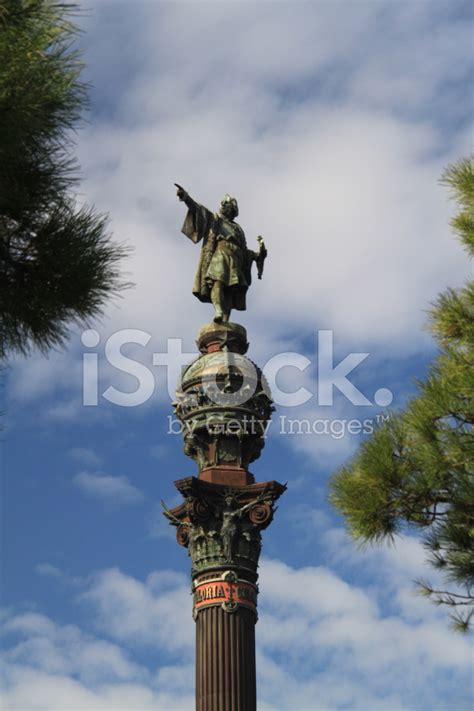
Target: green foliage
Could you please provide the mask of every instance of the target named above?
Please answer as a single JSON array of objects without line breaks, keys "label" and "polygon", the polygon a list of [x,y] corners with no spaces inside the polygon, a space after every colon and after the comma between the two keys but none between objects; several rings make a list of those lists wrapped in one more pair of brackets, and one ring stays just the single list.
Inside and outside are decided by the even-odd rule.
[{"label": "green foliage", "polygon": [[[426,381],[418,383],[419,394],[404,411],[394,415],[374,432],[373,436],[363,443],[353,459],[333,476],[331,483],[331,501],[344,516],[349,529],[354,538],[362,542],[380,542],[402,532],[407,525],[424,532],[424,540],[429,562],[444,575],[446,582],[455,584],[454,590],[434,590],[427,581],[419,582],[419,591],[436,603],[454,609],[451,615],[454,628],[459,631],[468,631],[474,612],[474,442],[474,282],[468,282],[461,290],[449,289],[441,295],[431,309],[429,326],[440,346],[440,353],[430,368]],[[461,208],[451,224],[471,256],[474,252],[474,177],[472,160],[466,159],[448,168],[441,181],[449,187]]]},{"label": "green foliage", "polygon": [[87,106],[87,88],[79,79],[82,66],[77,52],[73,47],[78,30],[68,19],[76,5],[48,0],[2,0],[0,4],[0,306],[0,358],[15,350],[26,353],[35,345],[43,350],[64,343],[71,322],[81,323],[99,313],[106,298],[126,286],[120,278],[119,263],[127,250],[111,241],[106,229],[106,219],[88,207],[77,205],[71,191],[78,179],[76,161],[69,155],[73,144],[72,131],[78,126],[82,110]]},{"label": "green foliage", "polygon": [[461,160],[447,168],[442,177],[441,183],[447,186],[450,190],[452,198],[456,200],[461,209],[451,222],[453,229],[457,234],[461,242],[468,251],[470,256],[474,256],[474,202],[473,157],[469,157]]}]

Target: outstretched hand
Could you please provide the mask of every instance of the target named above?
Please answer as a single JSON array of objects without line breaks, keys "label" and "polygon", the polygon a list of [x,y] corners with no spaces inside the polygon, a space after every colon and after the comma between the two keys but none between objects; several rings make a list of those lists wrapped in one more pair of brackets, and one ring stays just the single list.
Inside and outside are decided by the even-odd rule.
[{"label": "outstretched hand", "polygon": [[177,197],[182,201],[184,200],[187,194],[187,193],[183,187],[176,183],[174,183],[177,189]]}]

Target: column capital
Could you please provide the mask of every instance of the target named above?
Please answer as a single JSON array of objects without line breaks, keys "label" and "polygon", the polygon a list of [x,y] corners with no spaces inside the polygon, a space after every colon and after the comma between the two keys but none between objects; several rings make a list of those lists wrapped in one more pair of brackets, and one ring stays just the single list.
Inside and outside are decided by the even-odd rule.
[{"label": "column capital", "polygon": [[275,481],[257,483],[236,487],[211,483],[192,476],[175,482],[177,488],[184,497],[183,503],[172,509],[165,508],[164,514],[172,525],[176,526],[177,543],[187,548],[192,561],[192,577],[201,579],[203,573],[211,574],[215,577],[223,574],[227,571],[238,571],[238,576],[252,582],[256,581],[258,564],[261,547],[261,533],[272,521],[275,509],[275,503],[287,487]]}]

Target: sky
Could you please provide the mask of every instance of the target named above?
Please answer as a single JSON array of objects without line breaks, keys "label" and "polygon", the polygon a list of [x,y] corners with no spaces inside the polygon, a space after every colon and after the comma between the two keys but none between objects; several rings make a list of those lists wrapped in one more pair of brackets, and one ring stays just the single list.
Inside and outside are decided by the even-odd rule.
[{"label": "sky", "polygon": [[[4,709],[108,710],[193,709],[194,700],[194,642],[188,558],[161,513],[161,498],[173,507],[179,500],[172,481],[197,473],[170,421],[172,395],[182,365],[196,357],[196,332],[213,314],[190,293],[200,250],[180,233],[185,207],[177,200],[173,183],[182,184],[197,201],[216,211],[223,193],[236,195],[249,247],[263,234],[269,253],[262,282],[255,279],[248,296],[248,310],[233,317],[247,329],[251,356],[267,373],[278,405],[262,456],[250,467],[257,479],[289,482],[272,526],[264,533],[257,632],[258,703],[260,711],[385,711],[470,708],[473,700],[470,640],[451,632],[445,611],[414,595],[414,579],[436,579],[424,562],[423,545],[411,530],[389,547],[358,549],[348,537],[341,519],[328,503],[328,478],[352,455],[373,426],[412,397],[437,349],[425,326],[428,306],[446,286],[459,287],[468,276],[468,263],[448,224],[456,208],[439,182],[444,166],[469,153],[472,139],[472,3],[463,1],[345,0],[302,2],[164,2],[153,0],[87,0],[78,21],[92,104],[75,146],[83,174],[77,198],[109,214],[113,237],[134,249],[122,267],[134,286],[110,304],[85,334],[73,328],[66,349],[12,360],[3,384],[2,481],[2,679]],[[298,435],[288,420],[308,423]]]}]

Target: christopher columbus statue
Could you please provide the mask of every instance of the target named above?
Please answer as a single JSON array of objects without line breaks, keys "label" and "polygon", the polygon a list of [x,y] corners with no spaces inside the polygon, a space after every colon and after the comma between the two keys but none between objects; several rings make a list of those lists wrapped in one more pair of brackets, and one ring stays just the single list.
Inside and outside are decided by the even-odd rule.
[{"label": "christopher columbus statue", "polygon": [[238,214],[237,199],[226,194],[221,201],[219,213],[214,213],[194,201],[180,185],[176,184],[178,198],[186,204],[188,211],[181,231],[196,244],[203,239],[201,254],[193,288],[194,295],[203,302],[211,302],[215,310],[214,322],[228,322],[232,309],[246,310],[246,292],[251,283],[251,266],[253,261],[257,263],[258,278],[262,277],[264,261],[267,253],[262,237],[258,237],[259,251],[255,252],[247,248],[245,235],[241,227],[234,220]]}]

